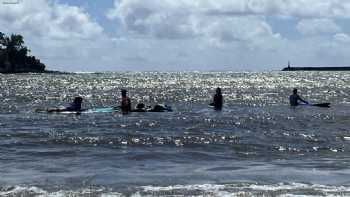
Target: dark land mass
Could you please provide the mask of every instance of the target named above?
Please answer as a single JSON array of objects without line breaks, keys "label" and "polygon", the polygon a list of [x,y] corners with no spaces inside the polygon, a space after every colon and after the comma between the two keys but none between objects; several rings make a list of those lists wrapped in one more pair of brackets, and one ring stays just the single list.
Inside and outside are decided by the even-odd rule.
[{"label": "dark land mass", "polygon": [[350,71],[350,67],[286,67],[281,70],[283,71]]},{"label": "dark land mass", "polygon": [[4,33],[0,32],[0,73],[38,73],[53,72],[51,71],[45,71],[45,64],[41,63],[40,60],[33,56],[27,55],[30,51],[24,44],[24,40],[22,35],[14,34],[7,36]]},{"label": "dark land mass", "polygon": [[43,74],[60,75],[76,75],[76,73],[72,72],[57,71],[49,70],[45,70],[41,72],[33,71],[29,71],[19,72],[21,71],[13,72],[0,72],[0,74]]}]

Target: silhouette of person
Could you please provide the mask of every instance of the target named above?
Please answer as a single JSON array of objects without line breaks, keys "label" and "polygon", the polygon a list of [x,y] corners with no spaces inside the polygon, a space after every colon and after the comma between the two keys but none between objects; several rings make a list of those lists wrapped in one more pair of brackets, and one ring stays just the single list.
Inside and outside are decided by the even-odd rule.
[{"label": "silhouette of person", "polygon": [[73,102],[68,105],[70,106],[66,107],[57,108],[53,108],[46,110],[49,112],[59,112],[72,111],[77,112],[82,111],[81,106],[82,108],[82,104],[83,98],[79,96],[77,97],[75,97]]},{"label": "silhouette of person", "polygon": [[290,105],[293,106],[297,106],[301,103],[297,102],[300,101],[306,104],[310,104],[309,103],[301,98],[298,94],[298,93],[297,89],[293,89],[293,93],[294,94],[290,95]]},{"label": "silhouette of person", "polygon": [[216,90],[216,94],[214,95],[213,100],[212,106],[214,106],[214,109],[217,110],[221,110],[223,105],[223,97],[221,92],[221,88],[218,87]]},{"label": "silhouette of person", "polygon": [[81,109],[83,98],[81,97],[75,97],[74,101],[65,109],[68,111],[81,111]]},{"label": "silhouette of person", "polygon": [[171,106],[161,104],[157,104],[153,107],[154,108],[148,111],[150,112],[171,112],[172,110]]},{"label": "silhouette of person", "polygon": [[133,112],[146,112],[145,104],[143,103],[138,103],[136,107],[137,108],[131,111]]},{"label": "silhouette of person", "polygon": [[127,90],[123,89],[121,91],[122,96],[121,101],[121,107],[120,107],[122,112],[125,113],[131,112],[131,101],[129,97],[127,95]]}]

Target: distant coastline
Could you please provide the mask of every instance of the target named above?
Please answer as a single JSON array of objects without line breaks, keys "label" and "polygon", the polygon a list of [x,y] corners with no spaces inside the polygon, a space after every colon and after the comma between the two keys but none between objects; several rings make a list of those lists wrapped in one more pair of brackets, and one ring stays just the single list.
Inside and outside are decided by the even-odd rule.
[{"label": "distant coastline", "polygon": [[34,74],[47,74],[60,75],[75,74],[77,73],[64,71],[48,70],[39,71],[37,70],[27,70],[21,71],[23,70],[7,71],[1,71],[1,68],[0,70],[0,74],[29,74],[33,73]]},{"label": "distant coastline", "polygon": [[350,67],[292,67],[288,66],[290,67],[286,67],[281,70],[283,71],[350,71]]},{"label": "distant coastline", "polygon": [[29,70],[21,71],[18,70],[14,71],[1,71],[0,69],[0,74],[32,74],[30,73],[37,74],[41,74],[39,73],[46,74],[62,75],[69,74],[77,74],[73,72],[57,71],[52,70],[36,71]]},{"label": "distant coastline", "polygon": [[350,71],[350,67],[292,67],[290,61],[288,61],[288,66],[282,69],[282,71]]}]

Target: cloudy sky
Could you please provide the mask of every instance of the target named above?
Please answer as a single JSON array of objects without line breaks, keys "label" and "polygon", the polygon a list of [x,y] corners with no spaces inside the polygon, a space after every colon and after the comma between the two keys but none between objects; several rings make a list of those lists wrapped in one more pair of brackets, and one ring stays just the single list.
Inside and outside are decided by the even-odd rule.
[{"label": "cloudy sky", "polygon": [[293,65],[306,66],[350,66],[350,0],[344,0],[0,0],[0,31],[7,33],[18,33],[24,35],[26,43],[32,51],[32,55],[39,57],[51,70],[84,71],[108,71],[201,70],[279,70],[290,60]]}]

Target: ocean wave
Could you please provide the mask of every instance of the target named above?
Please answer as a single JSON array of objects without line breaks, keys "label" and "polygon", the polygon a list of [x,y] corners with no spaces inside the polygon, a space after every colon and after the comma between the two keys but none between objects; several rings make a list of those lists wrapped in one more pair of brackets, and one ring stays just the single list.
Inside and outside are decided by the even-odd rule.
[{"label": "ocean wave", "polygon": [[234,197],[238,196],[242,197],[255,196],[279,196],[283,197],[292,196],[302,196],[306,197],[323,196],[350,196],[350,186],[339,186],[323,185],[300,183],[283,183],[267,185],[269,184],[243,183],[235,183],[233,184],[208,184],[186,185],[156,186],[148,186],[121,188],[123,189],[93,186],[75,190],[62,190],[52,191],[33,186],[9,186],[0,188],[0,196],[22,196],[55,197],[65,196],[76,197],[89,197],[93,196],[102,197],[120,197],[129,196],[133,197],[150,196],[164,196],[168,197],[189,196],[199,197],[203,196],[224,197]]}]

